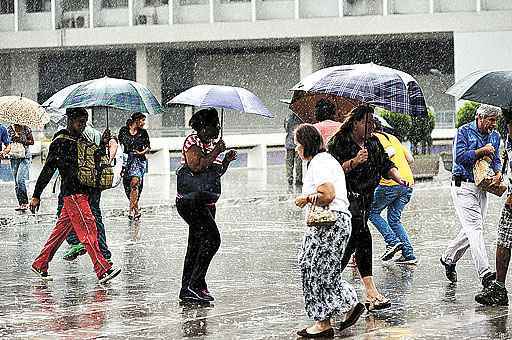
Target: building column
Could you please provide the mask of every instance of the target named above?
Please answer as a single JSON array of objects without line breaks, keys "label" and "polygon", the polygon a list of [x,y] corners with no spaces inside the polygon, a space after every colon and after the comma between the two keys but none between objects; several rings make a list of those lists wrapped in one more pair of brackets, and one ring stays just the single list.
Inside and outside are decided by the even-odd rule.
[{"label": "building column", "polygon": [[325,60],[323,46],[319,43],[309,41],[305,41],[300,44],[300,78],[302,79],[307,76],[316,71],[324,67]]},{"label": "building column", "polygon": [[161,101],[162,97],[161,65],[160,50],[156,48],[142,47],[136,49],[136,81],[148,87],[158,100]]},{"label": "building column", "polygon": [[10,53],[6,53],[4,54],[0,54],[0,93],[3,95],[11,95],[11,62],[12,58]]},{"label": "building column", "polygon": [[[136,81],[149,89],[161,104],[162,96],[161,65],[161,53],[159,49],[147,47],[141,47],[136,49]],[[149,129],[160,129],[162,126],[162,115],[156,115],[147,117],[147,124]]]},{"label": "building column", "polygon": [[21,95],[32,100],[38,102],[39,85],[39,52],[15,52],[11,54],[11,68],[10,72],[11,78],[11,84],[10,95]]}]

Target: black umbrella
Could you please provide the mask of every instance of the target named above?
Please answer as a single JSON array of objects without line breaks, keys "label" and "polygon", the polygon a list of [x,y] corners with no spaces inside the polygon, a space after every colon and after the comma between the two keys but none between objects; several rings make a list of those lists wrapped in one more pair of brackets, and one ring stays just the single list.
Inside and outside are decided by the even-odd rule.
[{"label": "black umbrella", "polygon": [[477,71],[470,74],[457,82],[445,92],[459,99],[469,100],[481,103],[492,105],[506,109],[512,109],[512,70],[497,70],[493,71]]}]

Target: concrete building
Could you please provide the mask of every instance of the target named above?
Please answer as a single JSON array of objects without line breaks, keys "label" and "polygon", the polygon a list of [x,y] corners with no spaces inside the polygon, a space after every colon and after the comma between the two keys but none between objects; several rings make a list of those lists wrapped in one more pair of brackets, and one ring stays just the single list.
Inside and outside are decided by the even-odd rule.
[{"label": "concrete building", "polygon": [[[258,95],[277,117],[273,120],[227,111],[225,120],[227,132],[281,132],[283,119],[289,109],[277,100],[289,97],[288,89],[304,76],[320,68],[340,64],[374,62],[409,72],[419,80],[426,94],[428,103],[438,113],[436,125],[440,128],[452,127],[455,101],[443,93],[455,80],[475,70],[490,68],[512,68],[512,1],[508,0],[0,0],[0,95],[19,94],[42,102],[57,90],[76,82],[107,75],[135,80],[147,85],[164,103],[183,90],[196,84],[213,83],[246,87]],[[173,135],[184,129],[184,108],[169,108],[163,118],[151,121],[151,127],[155,132],[162,128],[162,135]],[[117,124],[122,124],[125,116],[114,114]],[[94,117],[101,126],[101,114]]]}]

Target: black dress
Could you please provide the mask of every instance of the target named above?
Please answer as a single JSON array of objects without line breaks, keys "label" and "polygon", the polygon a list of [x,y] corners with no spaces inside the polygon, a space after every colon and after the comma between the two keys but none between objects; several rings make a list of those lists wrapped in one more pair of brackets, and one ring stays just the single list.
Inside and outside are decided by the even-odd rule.
[{"label": "black dress", "polygon": [[[361,164],[345,174],[349,202],[350,204],[349,209],[352,215],[352,233],[347,246],[342,263],[343,269],[348,263],[353,252],[355,252],[356,265],[362,277],[372,276],[372,241],[371,234],[368,227],[368,214],[370,210],[373,199],[374,192],[380,181],[381,177],[388,178],[388,172],[394,165],[377,138],[372,136],[366,141],[365,146],[368,151],[368,159],[366,163]],[[338,161],[342,166],[344,162],[354,158],[361,149],[353,140],[350,135],[343,134],[341,130],[333,136],[328,146],[328,150]]]}]

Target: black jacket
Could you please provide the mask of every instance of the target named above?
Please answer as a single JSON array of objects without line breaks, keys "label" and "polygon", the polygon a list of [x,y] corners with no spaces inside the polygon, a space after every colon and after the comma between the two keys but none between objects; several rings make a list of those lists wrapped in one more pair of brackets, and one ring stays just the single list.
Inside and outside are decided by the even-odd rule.
[{"label": "black jacket", "polygon": [[50,145],[47,159],[39,176],[34,190],[33,197],[40,198],[42,192],[52,178],[57,169],[61,177],[61,193],[64,197],[76,194],[84,193],[88,193],[88,188],[80,183],[78,176],[78,160],[77,143],[67,139],[56,137],[60,135],[67,135],[76,138],[68,130],[64,129],[59,131],[55,134],[52,142]]}]

